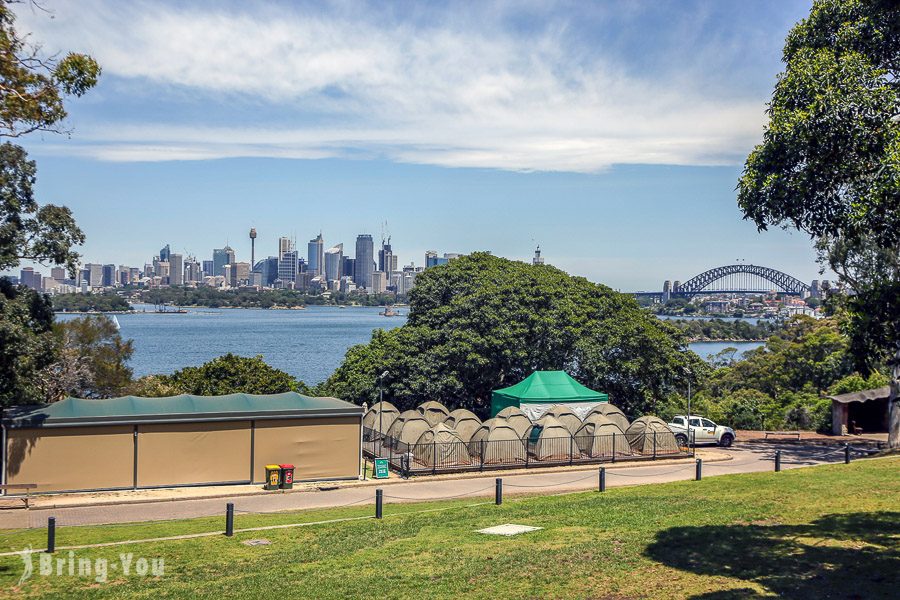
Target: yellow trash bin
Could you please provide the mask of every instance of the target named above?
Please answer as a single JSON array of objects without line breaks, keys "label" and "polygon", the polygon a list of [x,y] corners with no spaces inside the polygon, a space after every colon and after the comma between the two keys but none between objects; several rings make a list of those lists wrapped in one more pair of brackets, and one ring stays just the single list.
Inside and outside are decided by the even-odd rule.
[{"label": "yellow trash bin", "polygon": [[281,466],[276,464],[265,465],[266,473],[266,483],[264,487],[265,490],[275,490],[279,489],[281,476]]}]

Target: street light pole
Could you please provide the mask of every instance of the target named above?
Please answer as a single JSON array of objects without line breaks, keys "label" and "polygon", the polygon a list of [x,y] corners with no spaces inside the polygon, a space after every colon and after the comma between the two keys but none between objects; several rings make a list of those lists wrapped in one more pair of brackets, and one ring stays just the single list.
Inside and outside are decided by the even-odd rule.
[{"label": "street light pole", "polygon": [[383,448],[384,442],[383,419],[383,380],[389,373],[388,371],[384,371],[378,378],[379,394],[379,435],[381,438],[381,444]]}]

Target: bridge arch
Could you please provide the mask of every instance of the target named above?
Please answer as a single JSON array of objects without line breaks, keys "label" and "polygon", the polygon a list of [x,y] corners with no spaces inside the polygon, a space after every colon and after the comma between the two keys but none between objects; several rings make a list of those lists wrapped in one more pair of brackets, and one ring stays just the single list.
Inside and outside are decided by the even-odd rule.
[{"label": "bridge arch", "polygon": [[736,264],[717,267],[705,271],[681,284],[677,290],[673,290],[674,295],[693,295],[708,292],[764,292],[770,290],[739,288],[741,289],[727,289],[739,287],[735,285],[722,285],[711,288],[716,282],[733,282],[736,276],[744,275],[763,279],[773,284],[778,292],[794,295],[800,295],[810,290],[810,286],[796,278],[778,270],[757,265],[743,264]]}]

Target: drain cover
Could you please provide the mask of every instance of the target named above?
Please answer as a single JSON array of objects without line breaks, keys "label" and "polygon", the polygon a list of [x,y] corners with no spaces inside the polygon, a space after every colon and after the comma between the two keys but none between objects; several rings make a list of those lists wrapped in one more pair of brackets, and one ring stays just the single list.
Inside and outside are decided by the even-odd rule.
[{"label": "drain cover", "polygon": [[511,536],[543,529],[544,528],[524,525],[508,524],[495,526],[476,531],[479,533],[493,535]]},{"label": "drain cover", "polygon": [[267,539],[250,539],[252,540],[247,540],[241,543],[249,546],[253,546],[270,545],[271,541]]}]

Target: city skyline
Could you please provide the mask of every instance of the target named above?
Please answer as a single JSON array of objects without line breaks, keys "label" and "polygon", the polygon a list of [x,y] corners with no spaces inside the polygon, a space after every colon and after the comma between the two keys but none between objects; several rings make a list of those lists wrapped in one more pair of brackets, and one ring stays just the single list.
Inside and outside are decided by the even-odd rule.
[{"label": "city skyline", "polygon": [[[143,264],[143,249],[163,238],[189,241],[173,246],[183,255],[244,242],[247,226],[297,237],[300,247],[322,229],[327,240],[352,245],[358,231],[379,232],[376,225],[388,219],[407,256],[419,257],[434,247],[462,253],[484,250],[526,262],[539,243],[558,268],[622,290],[654,289],[663,278],[681,278],[736,259],[779,268],[805,281],[820,277],[811,243],[804,235],[776,230],[761,234],[741,217],[734,194],[743,161],[760,137],[786,31],[809,10],[809,1],[630,3],[518,6],[472,2],[464,12],[436,6],[383,13],[376,4],[337,5],[222,3],[200,10],[163,2],[130,7],[94,0],[95,11],[60,3],[47,7],[57,17],[16,8],[19,20],[50,50],[73,47],[90,51],[105,69],[95,92],[70,104],[71,137],[36,136],[23,141],[38,165],[38,199],[69,206],[87,235],[85,262],[113,255],[130,264]],[[257,57],[251,62],[229,59],[232,48],[218,37],[234,29],[272,34],[246,36],[238,51]],[[165,32],[167,27],[188,28],[191,43],[220,51],[183,53]],[[390,89],[408,96],[387,97],[373,74],[391,79]],[[325,43],[300,44],[324,31],[337,31]],[[146,58],[140,65],[122,58],[138,54]],[[404,49],[418,47],[413,63]],[[358,29],[372,35],[341,35]],[[347,62],[324,60],[340,54]],[[369,57],[383,58],[374,69]]]}]

